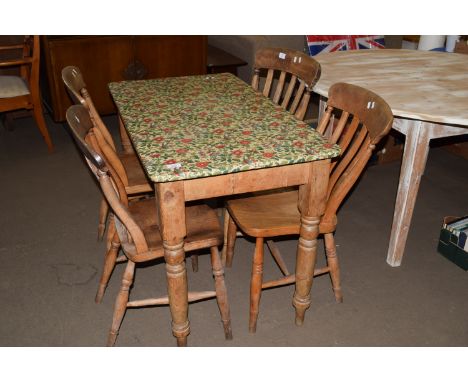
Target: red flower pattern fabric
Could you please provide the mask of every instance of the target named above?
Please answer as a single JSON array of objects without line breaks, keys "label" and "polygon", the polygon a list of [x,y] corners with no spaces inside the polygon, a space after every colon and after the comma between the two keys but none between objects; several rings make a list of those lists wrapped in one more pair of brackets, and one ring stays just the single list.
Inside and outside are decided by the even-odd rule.
[{"label": "red flower pattern fabric", "polygon": [[299,163],[335,157],[340,154],[338,146],[328,144],[325,138],[307,125],[256,91],[232,74],[223,74],[167,78],[150,80],[113,82],[109,87],[125,126],[147,173],[153,182],[162,182],[218,175],[254,169]]}]

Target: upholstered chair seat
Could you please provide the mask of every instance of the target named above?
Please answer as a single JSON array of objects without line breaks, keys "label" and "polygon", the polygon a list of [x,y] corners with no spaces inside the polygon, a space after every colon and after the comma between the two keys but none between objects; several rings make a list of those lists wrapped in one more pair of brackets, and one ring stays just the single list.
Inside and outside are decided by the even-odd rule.
[{"label": "upholstered chair seat", "polygon": [[30,93],[26,82],[21,77],[15,76],[0,76],[0,98],[7,98],[16,97],[24,95],[28,95]]},{"label": "upholstered chair seat", "polygon": [[[0,113],[7,113],[5,117],[5,126],[9,125],[16,116],[23,113],[23,110],[31,111],[38,128],[48,148],[49,152],[53,152],[53,146],[43,114],[39,83],[40,47],[39,36],[24,36],[22,43],[10,43],[0,46],[0,51],[3,55],[0,59],[0,68],[8,70],[9,75],[0,75]],[[12,130],[11,126],[7,129]]]}]

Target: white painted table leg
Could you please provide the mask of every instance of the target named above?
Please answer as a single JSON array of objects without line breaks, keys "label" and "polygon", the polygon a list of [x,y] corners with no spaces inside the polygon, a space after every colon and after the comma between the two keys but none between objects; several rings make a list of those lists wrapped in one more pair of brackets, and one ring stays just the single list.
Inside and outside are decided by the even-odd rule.
[{"label": "white painted table leg", "polygon": [[406,134],[406,139],[395,207],[389,247],[387,257],[387,263],[393,266],[400,266],[402,259],[413,212],[421,178],[425,168],[429,147],[429,143],[431,135],[431,124],[425,124],[424,122],[412,120],[406,120],[398,130]]}]

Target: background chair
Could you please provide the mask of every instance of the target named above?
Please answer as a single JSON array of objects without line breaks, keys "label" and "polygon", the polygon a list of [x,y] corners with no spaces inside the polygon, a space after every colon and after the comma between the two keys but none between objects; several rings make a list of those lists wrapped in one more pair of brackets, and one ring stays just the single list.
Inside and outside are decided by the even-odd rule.
[{"label": "background chair", "polygon": [[[302,52],[281,48],[265,48],[257,51],[255,56],[254,73],[252,80],[252,87],[267,97],[271,97],[273,102],[279,105],[293,114],[300,120],[304,120],[308,107],[313,86],[318,81],[321,72],[320,65],[317,61]],[[264,81],[260,81],[264,72],[267,72]]]},{"label": "background chair", "polygon": [[[254,72],[251,85],[253,89],[272,99],[274,103],[282,107],[290,112],[299,120],[304,120],[310,101],[312,89],[318,80],[321,72],[320,64],[315,60],[309,56],[301,52],[284,48],[264,48],[258,50],[255,55]],[[225,210],[224,219],[224,244],[222,254],[223,263],[226,263],[226,258],[227,242],[229,222],[229,212]],[[273,254],[277,251],[272,240],[267,240],[267,244]],[[241,236],[241,232],[236,233]]]},{"label": "background chair", "polygon": [[[318,127],[318,131],[323,134],[330,122],[332,115],[336,115],[337,119],[329,142],[339,144],[341,151],[341,156],[330,164],[330,178],[328,188],[326,209],[319,226],[319,232],[324,235],[327,266],[321,269],[316,269],[314,275],[330,273],[332,285],[337,303],[343,300],[340,284],[339,268],[334,238],[337,221],[336,213],[344,199],[364,169],[376,145],[391,129],[393,118],[390,107],[382,98],[368,90],[350,84],[338,83],[330,87],[327,109]],[[289,272],[279,252],[273,254],[284,276],[274,281],[263,282],[262,276],[263,268],[263,245],[265,239],[279,236],[300,234],[300,213],[297,207],[298,191],[287,192],[273,193],[228,201],[227,206],[230,216],[228,232],[226,266],[231,266],[237,227],[246,235],[257,238],[252,266],[252,272],[250,285],[250,310],[249,331],[255,332],[262,289],[295,283],[295,275]]]},{"label": "background chair", "polygon": [[49,152],[53,152],[53,145],[44,119],[40,96],[39,81],[40,49],[39,36],[25,36],[23,44],[5,45],[0,46],[0,52],[14,51],[18,51],[18,58],[5,60],[0,60],[0,68],[19,68],[19,75],[0,75],[0,113],[13,111],[23,109],[31,110],[37,126],[47,145]]},{"label": "background chair", "polygon": [[[94,124],[100,132],[99,138],[103,140],[103,154],[108,162],[110,162],[124,184],[126,192],[130,197],[144,193],[154,192],[151,183],[147,178],[145,173],[138,158],[134,152],[125,152],[119,151],[109,131],[99,115],[90,96],[80,70],[74,66],[68,66],[62,69],[62,78],[74,102],[82,105],[87,109]],[[107,202],[103,199],[100,209],[99,216],[98,238],[102,239],[105,230],[108,210]],[[108,236],[112,237],[112,229]]]},{"label": "background chair", "polygon": [[[124,315],[127,307],[138,307],[169,304],[169,296],[141,300],[129,301],[129,290],[132,285],[135,269],[135,263],[142,263],[164,257],[164,250],[157,217],[156,202],[153,198],[140,199],[129,203],[125,187],[112,165],[99,155],[100,147],[95,135],[99,130],[95,128],[86,109],[80,105],[73,105],[68,110],[66,116],[74,137],[89,166],[97,178],[104,194],[115,215],[115,222],[118,234],[117,239],[128,259],[120,290],[116,300],[112,325],[108,338],[107,346],[114,345]],[[209,248],[211,253],[211,261],[215,283],[215,291],[188,292],[188,301],[191,302],[209,298],[216,297],[222,319],[226,339],[232,338],[229,308],[224,278],[224,273],[217,247],[222,243],[222,231],[215,211],[206,205],[202,204],[197,204],[186,208],[186,214],[187,236],[185,240],[185,251],[191,251]]]},{"label": "background chair", "polygon": [[[96,109],[89,93],[82,75],[79,69],[74,66],[68,66],[62,69],[62,79],[75,103],[83,105],[87,111],[92,122],[95,128],[95,139],[99,142],[100,154],[112,167],[116,172],[123,183],[126,192],[129,199],[144,197],[149,194],[154,195],[152,184],[148,179],[135,152],[130,150],[124,151],[118,150],[113,138]],[[120,257],[112,256],[106,256],[100,285],[95,299],[96,303],[100,303],[103,297],[106,287],[116,263],[126,260]],[[105,231],[107,218],[109,209],[107,201],[103,197],[99,211],[98,239],[102,239]],[[115,226],[113,222],[113,215],[110,214],[107,236],[107,249],[115,252],[119,248],[114,239],[115,233]],[[193,271],[198,271],[198,257],[194,253],[191,257]]]}]

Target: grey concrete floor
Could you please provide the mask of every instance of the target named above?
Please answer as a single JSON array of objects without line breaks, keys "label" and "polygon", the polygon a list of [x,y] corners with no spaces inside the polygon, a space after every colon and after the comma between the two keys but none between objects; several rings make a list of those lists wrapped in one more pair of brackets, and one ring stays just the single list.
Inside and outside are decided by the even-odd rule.
[{"label": "grey concrete floor", "polygon": [[[443,216],[467,214],[468,162],[439,148],[430,149],[426,172],[421,183],[402,266],[394,269],[385,262],[397,187],[400,162],[369,167],[339,213],[339,222],[336,238],[341,265],[344,303],[335,304],[328,276],[316,277],[312,290],[312,303],[302,327],[295,326],[291,286],[263,291],[257,334],[248,333],[248,305],[250,262],[254,246],[252,240],[238,239],[233,268],[225,270],[232,317],[233,341],[225,341],[215,299],[191,304],[189,310],[191,333],[187,341],[191,347],[246,347],[401,346],[468,346],[468,274],[438,254],[436,249]],[[14,132],[0,128],[0,254],[2,274],[0,278],[0,346],[99,347],[105,345],[107,333],[111,323],[113,304],[123,269],[121,264],[115,270],[102,304],[96,305],[94,299],[104,251],[104,243],[96,241],[97,218],[100,195],[98,187],[77,151],[65,125],[55,124],[47,117],[56,152],[49,154],[31,118],[16,119]],[[116,345],[120,347],[166,347],[176,345],[170,329],[170,314],[167,307],[128,309]],[[132,297],[149,297],[165,292],[164,265],[155,264],[137,269],[135,284],[131,292]],[[189,285],[194,289],[210,288],[212,283],[208,256],[200,256],[200,271],[196,274],[188,270]],[[296,241],[287,240],[279,243],[293,267]],[[265,262],[265,277],[272,277],[278,272],[268,256]],[[104,118],[116,134],[116,117]]]}]

